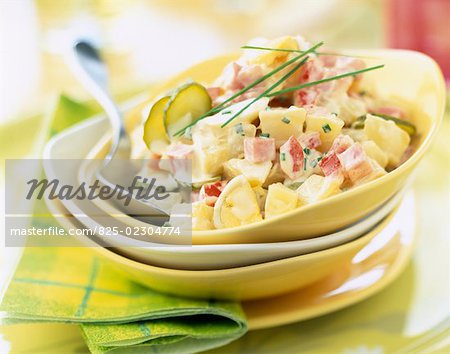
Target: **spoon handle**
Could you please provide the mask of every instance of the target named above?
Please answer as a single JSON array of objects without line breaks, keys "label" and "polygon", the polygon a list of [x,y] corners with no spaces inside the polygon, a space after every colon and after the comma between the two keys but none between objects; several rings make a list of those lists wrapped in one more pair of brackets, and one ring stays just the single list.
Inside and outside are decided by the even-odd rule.
[{"label": "spoon handle", "polygon": [[105,158],[106,161],[111,160],[116,153],[122,140],[126,137],[121,113],[110,96],[107,89],[108,75],[106,66],[95,47],[86,40],[79,40],[74,43],[72,52],[72,56],[70,65],[77,78],[102,107],[110,121],[112,130],[112,142],[109,152]]}]

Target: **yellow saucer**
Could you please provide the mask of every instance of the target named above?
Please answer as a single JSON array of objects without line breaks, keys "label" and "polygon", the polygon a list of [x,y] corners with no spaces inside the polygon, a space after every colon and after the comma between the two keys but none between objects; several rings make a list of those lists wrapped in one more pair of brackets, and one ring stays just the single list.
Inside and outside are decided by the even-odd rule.
[{"label": "yellow saucer", "polygon": [[[369,242],[356,253],[350,256],[331,272],[329,276],[322,278],[314,284],[292,292],[286,292],[281,295],[260,300],[250,300],[243,303],[245,311],[248,316],[250,328],[263,328],[297,321],[321,315],[349,305],[367,297],[389,284],[402,270],[411,254],[414,237],[415,224],[409,221],[414,220],[415,206],[413,196],[411,192],[405,196],[392,221],[383,225],[383,230],[370,238]],[[100,247],[93,247],[94,250],[123,266],[130,268],[134,267],[136,263]],[[60,221],[64,227],[83,227],[72,218],[67,217]],[[190,278],[194,272],[200,277],[212,272],[196,271],[175,271]],[[64,214],[62,206],[55,203],[49,206],[52,213]],[[168,270],[142,265],[140,272],[145,273],[145,268],[158,269],[163,273],[174,270]],[[240,273],[235,274],[233,269],[228,269],[235,277],[235,285],[244,286],[239,282]]]},{"label": "yellow saucer", "polygon": [[306,320],[333,312],[361,301],[382,290],[397,278],[406,267],[413,251],[416,238],[415,225],[410,222],[415,214],[414,197],[411,192],[405,197],[398,213],[404,213],[401,224],[395,234],[390,237],[373,239],[369,245],[355,256],[353,260],[344,265],[334,273],[311,286],[280,296],[246,302],[242,304],[247,317],[250,330],[268,328]]}]

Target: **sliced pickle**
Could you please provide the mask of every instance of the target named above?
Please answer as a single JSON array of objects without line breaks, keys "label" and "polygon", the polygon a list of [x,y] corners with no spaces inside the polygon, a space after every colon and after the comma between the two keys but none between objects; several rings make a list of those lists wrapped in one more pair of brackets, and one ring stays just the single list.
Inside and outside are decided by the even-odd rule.
[{"label": "sliced pickle", "polygon": [[167,134],[166,129],[164,123],[164,113],[165,109],[171,98],[167,96],[160,99],[155,103],[153,105],[150,111],[147,119],[144,125],[143,139],[147,146],[152,152],[159,153],[170,143],[169,137]]},{"label": "sliced pickle", "polygon": [[[392,121],[400,128],[406,132],[411,136],[415,135],[416,133],[416,126],[411,123],[402,119],[397,118],[392,116],[381,114],[371,113],[372,115],[383,119]],[[356,121],[352,123],[351,127],[354,129],[363,129],[365,124],[366,116],[367,115],[363,115],[359,117],[358,117]]]},{"label": "sliced pickle", "polygon": [[201,85],[197,83],[187,83],[178,88],[172,95],[169,102],[165,108],[164,113],[164,122],[167,134],[171,137],[200,116],[211,109],[211,99],[206,89]]}]

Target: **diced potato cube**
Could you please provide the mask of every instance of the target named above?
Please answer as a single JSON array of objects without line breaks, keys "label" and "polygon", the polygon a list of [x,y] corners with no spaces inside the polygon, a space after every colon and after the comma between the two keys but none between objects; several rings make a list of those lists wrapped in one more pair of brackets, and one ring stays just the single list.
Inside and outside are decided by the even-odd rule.
[{"label": "diced potato cube", "polygon": [[388,162],[388,158],[386,154],[380,149],[376,143],[371,140],[367,140],[369,141],[363,141],[361,144],[363,149],[367,156],[376,161],[382,168],[386,167]]},{"label": "diced potato cube", "polygon": [[272,166],[272,162],[268,161],[260,163],[252,163],[247,160],[243,159],[231,159],[223,164],[224,170],[224,175],[226,179],[231,179],[235,177],[240,175],[244,175],[245,177],[252,186],[262,185],[267,178],[270,172]]},{"label": "diced potato cube", "polygon": [[282,169],[281,168],[279,161],[279,156],[276,161],[274,163],[272,167],[266,180],[263,185],[264,188],[268,188],[269,185],[275,183],[282,182],[285,180],[286,176]]},{"label": "diced potato cube", "polygon": [[298,136],[302,133],[307,111],[305,109],[292,106],[287,109],[282,109],[282,108],[260,111],[259,115],[260,123],[259,127],[263,133],[269,133],[270,137],[275,139],[276,147],[279,148],[291,136]]},{"label": "diced potato cube", "polygon": [[222,162],[228,159],[228,150],[222,146],[212,146],[209,148],[202,149],[200,148],[195,148],[193,158],[193,171],[197,172],[199,176],[213,176],[220,175],[223,170]]},{"label": "diced potato cube", "polygon": [[192,203],[192,230],[207,230],[214,229],[213,216],[214,208],[205,204],[202,200],[198,202]]},{"label": "diced potato cube", "polygon": [[365,134],[363,129],[345,128],[342,129],[342,134],[350,137],[356,142],[362,142],[367,140],[367,136]]},{"label": "diced potato cube", "polygon": [[239,123],[231,126],[228,130],[228,144],[230,152],[230,158],[240,158],[244,156],[244,138],[255,137],[256,133],[256,129],[255,125],[248,123]]},{"label": "diced potato cube", "polygon": [[310,204],[324,199],[330,196],[341,192],[340,188],[339,188],[343,181],[340,177],[331,176],[327,177],[316,175],[311,175],[297,190],[300,205],[306,204]]},{"label": "diced potato cube", "polygon": [[280,183],[269,185],[267,197],[265,204],[265,218],[268,219],[275,216],[280,215],[296,208],[297,206],[298,196],[296,192],[287,187]]},{"label": "diced potato cube", "polygon": [[360,185],[381,177],[387,174],[387,173],[374,159],[368,158],[370,164],[372,169],[372,171],[370,174],[359,180],[354,184],[355,186]]},{"label": "diced potato cube", "polygon": [[214,176],[222,174],[222,163],[229,159],[229,147],[227,143],[228,137],[227,131],[219,126],[204,124],[198,124],[192,129],[193,149],[193,171],[202,176]]},{"label": "diced potato cube", "polygon": [[316,131],[320,133],[320,139],[322,143],[318,150],[322,152],[328,151],[332,145],[334,140],[341,132],[342,128],[344,125],[344,121],[338,118],[333,115],[325,116],[316,116],[307,114],[306,119],[306,131]]},{"label": "diced potato cube", "polygon": [[388,164],[394,166],[398,165],[404,153],[408,147],[410,142],[410,135],[400,128],[392,121],[387,120],[368,114],[365,121],[364,131],[369,140],[373,140],[377,144],[380,149],[386,153],[388,160]]}]

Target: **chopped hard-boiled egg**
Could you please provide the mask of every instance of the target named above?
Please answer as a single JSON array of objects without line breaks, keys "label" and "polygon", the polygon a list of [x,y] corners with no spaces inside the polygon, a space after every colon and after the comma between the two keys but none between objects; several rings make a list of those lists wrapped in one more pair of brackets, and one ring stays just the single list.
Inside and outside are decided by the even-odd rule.
[{"label": "chopped hard-boiled egg", "polygon": [[267,161],[259,163],[253,163],[245,159],[231,159],[223,164],[224,168],[224,175],[226,179],[231,179],[235,177],[243,174],[252,186],[261,185],[265,182],[270,172],[272,165],[272,161]]},{"label": "chopped hard-boiled egg", "polygon": [[259,185],[252,188],[256,196],[260,210],[264,210],[265,203],[267,196],[267,190],[262,187],[262,186]]},{"label": "chopped hard-boiled egg", "polygon": [[317,175],[311,175],[297,190],[300,205],[306,204],[310,204],[324,199],[330,196],[341,192],[340,188],[339,188],[343,181],[343,179],[339,176],[329,176],[325,177]]},{"label": "chopped hard-boiled egg", "polygon": [[268,192],[265,204],[265,219],[280,215],[296,208],[298,203],[298,196],[296,192],[280,183],[276,183],[269,186]]},{"label": "chopped hard-boiled egg", "polygon": [[285,180],[286,176],[282,169],[281,168],[279,161],[279,156],[278,156],[271,169],[268,176],[263,184],[263,187],[266,188],[271,184],[275,183],[282,182]]},{"label": "chopped hard-boiled egg", "polygon": [[230,181],[220,195],[214,207],[214,226],[219,229],[220,228],[233,227],[248,224],[262,220],[262,218],[257,198],[250,184],[245,177],[241,175],[236,177]]},{"label": "chopped hard-boiled egg", "polygon": [[[244,57],[249,63],[260,64],[270,66],[280,61],[285,59],[289,54],[289,52],[279,51],[263,51],[247,50]],[[287,36],[271,41],[261,40],[248,43],[251,45],[255,45],[264,46],[277,49],[299,50],[299,45],[297,39],[291,36]]]}]

